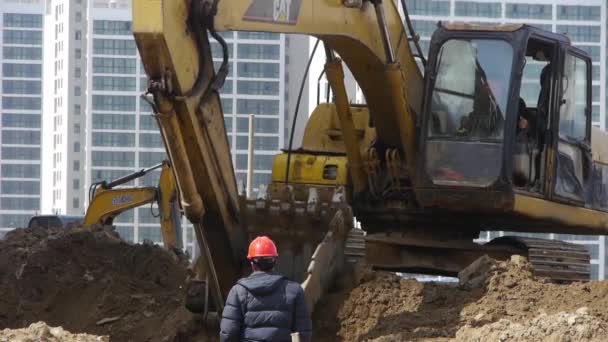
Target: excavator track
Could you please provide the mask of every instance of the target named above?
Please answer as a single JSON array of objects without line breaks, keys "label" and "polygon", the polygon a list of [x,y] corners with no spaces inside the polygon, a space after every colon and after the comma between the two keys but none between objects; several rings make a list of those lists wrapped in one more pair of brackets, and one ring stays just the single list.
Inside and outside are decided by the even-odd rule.
[{"label": "excavator track", "polygon": [[359,228],[352,228],[349,232],[346,242],[344,254],[345,254],[346,262],[353,264],[357,263],[365,258],[365,231]]},{"label": "excavator track", "polygon": [[527,251],[526,255],[533,268],[534,275],[538,277],[542,277],[558,283],[569,283],[579,281],[590,281],[590,255],[586,248],[582,245],[569,243],[558,240],[553,240],[513,236],[505,236],[493,240],[487,245],[508,245],[523,248]]}]

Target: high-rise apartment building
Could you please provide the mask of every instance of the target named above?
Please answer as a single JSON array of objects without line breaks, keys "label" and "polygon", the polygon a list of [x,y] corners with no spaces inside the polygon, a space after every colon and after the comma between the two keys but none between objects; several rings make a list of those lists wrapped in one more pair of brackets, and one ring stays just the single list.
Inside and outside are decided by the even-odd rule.
[{"label": "high-rise apartment building", "polygon": [[43,186],[42,193],[42,212],[46,214],[51,213],[74,215],[81,215],[84,211],[84,143],[84,92],[86,85],[85,73],[86,69],[86,1],[77,1],[46,1],[44,23],[46,33],[44,43],[44,101],[42,166],[44,170],[42,177]]},{"label": "high-rise apartment building", "polygon": [[[607,2],[603,0],[479,0],[470,1],[449,0],[405,0],[415,29],[421,38],[422,51],[428,52],[430,38],[436,27],[437,21],[458,22],[466,22],[493,25],[499,23],[524,23],[552,31],[567,34],[574,45],[586,51],[592,57],[592,78],[593,124],[605,130],[607,122],[606,70],[607,28]],[[553,234],[539,234],[538,236],[546,238],[554,238],[585,245],[592,256],[592,276],[596,279],[605,279],[607,270],[606,237]],[[522,97],[526,103],[536,103],[540,89],[538,74],[534,75],[524,74],[522,90]],[[487,232],[481,235],[481,240],[487,240],[510,233],[500,232]]]},{"label": "high-rise apartment building", "polygon": [[[60,1],[47,1],[45,21],[46,32],[52,32],[45,39],[45,133],[47,150],[44,154],[48,191],[43,194],[43,212],[81,215],[85,211],[90,185],[101,180],[110,180],[159,163],[165,158],[164,146],[149,105],[138,97],[147,89],[147,79],[132,35],[131,12],[131,1],[125,0]],[[303,37],[290,37],[278,34],[246,32],[227,32],[222,34],[229,46],[230,72],[221,93],[226,125],[237,179],[246,182],[248,139],[248,116],[255,113],[255,157],[254,190],[259,184],[269,182],[273,156],[286,145],[285,138],[292,119],[302,70],[300,59],[308,55],[308,40]],[[157,242],[162,241],[158,219],[149,207],[132,210],[120,215],[115,221],[119,234],[137,243],[147,239]],[[153,186],[157,184],[160,173],[156,171],[126,185]],[[213,42],[215,62],[219,64],[221,55],[218,44]],[[303,95],[302,111],[307,112],[307,91]],[[187,229],[186,241],[191,247],[192,233]]]},{"label": "high-rise apartment building", "polygon": [[41,170],[41,147],[43,38],[46,34],[43,30],[43,6],[41,1],[21,0],[4,0],[0,5],[0,39],[2,46],[2,56],[0,62],[2,70],[1,76],[0,139],[0,237],[16,226],[25,226],[32,215],[40,212]]}]

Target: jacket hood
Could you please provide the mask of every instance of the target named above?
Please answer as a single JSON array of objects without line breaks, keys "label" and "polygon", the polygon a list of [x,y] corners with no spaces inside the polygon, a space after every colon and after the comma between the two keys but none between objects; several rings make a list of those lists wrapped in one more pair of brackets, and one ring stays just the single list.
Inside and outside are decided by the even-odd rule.
[{"label": "jacket hood", "polygon": [[246,288],[250,292],[255,295],[265,295],[274,291],[283,283],[285,277],[279,274],[262,272],[257,271],[252,274],[248,277],[240,280],[237,283]]}]

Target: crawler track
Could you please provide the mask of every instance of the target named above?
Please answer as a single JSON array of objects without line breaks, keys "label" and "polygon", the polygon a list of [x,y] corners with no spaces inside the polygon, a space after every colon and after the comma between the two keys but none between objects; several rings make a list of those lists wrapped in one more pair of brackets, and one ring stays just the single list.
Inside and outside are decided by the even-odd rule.
[{"label": "crawler track", "polygon": [[562,283],[569,283],[577,281],[590,281],[590,255],[583,245],[574,244],[561,241],[523,237],[507,236],[496,239],[489,243],[501,245],[506,244],[524,248],[527,252],[528,259],[534,268],[534,274],[539,277],[549,278],[551,281]]}]

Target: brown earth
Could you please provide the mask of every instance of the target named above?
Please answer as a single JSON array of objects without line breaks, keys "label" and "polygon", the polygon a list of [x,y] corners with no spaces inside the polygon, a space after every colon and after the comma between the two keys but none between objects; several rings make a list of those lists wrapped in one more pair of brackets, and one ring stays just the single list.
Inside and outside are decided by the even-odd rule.
[{"label": "brown earth", "polygon": [[[112,230],[100,228],[90,231],[74,228],[65,230],[19,229],[9,233],[0,243],[0,329],[28,328],[24,331],[6,330],[0,332],[0,341],[17,341],[23,336],[22,341],[40,341],[43,333],[46,340],[53,341],[54,334],[64,334],[66,341],[90,341],[89,337],[75,338],[71,333],[89,333],[97,341],[108,335],[112,341],[217,341],[217,328],[203,329],[200,317],[189,313],[183,306],[183,286],[187,273],[187,260],[183,254],[169,252],[151,244],[135,245],[122,241]],[[461,283],[424,283],[383,272],[372,272],[361,266],[341,277],[334,290],[323,298],[312,317],[315,333],[314,341],[544,341],[608,341],[608,282],[579,283],[568,285],[556,285],[534,278],[527,262],[522,257],[514,257],[508,262],[498,262],[485,257],[461,273]]]},{"label": "brown earth", "polygon": [[[183,306],[183,284],[187,274],[187,261],[183,255],[168,252],[157,246],[146,244],[133,245],[121,240],[112,230],[100,228],[90,231],[79,229],[18,229],[8,233],[0,243],[0,328],[21,328],[42,320],[51,326],[58,326],[75,333],[85,332],[97,335],[109,335],[113,341],[179,341],[200,340],[206,332],[198,328],[197,317],[189,313]],[[213,333],[204,340],[214,340],[217,334]]]},{"label": "brown earth", "polygon": [[320,307],[325,308],[314,314],[319,341],[539,341],[608,341],[608,282],[577,283],[568,285],[553,284],[533,277],[528,263],[522,257],[514,256],[511,261],[499,262],[489,259],[477,267],[486,268],[481,277],[472,277],[461,284],[422,283],[415,280],[403,279],[391,273],[373,272],[358,270],[355,288],[342,290],[326,296]]}]

